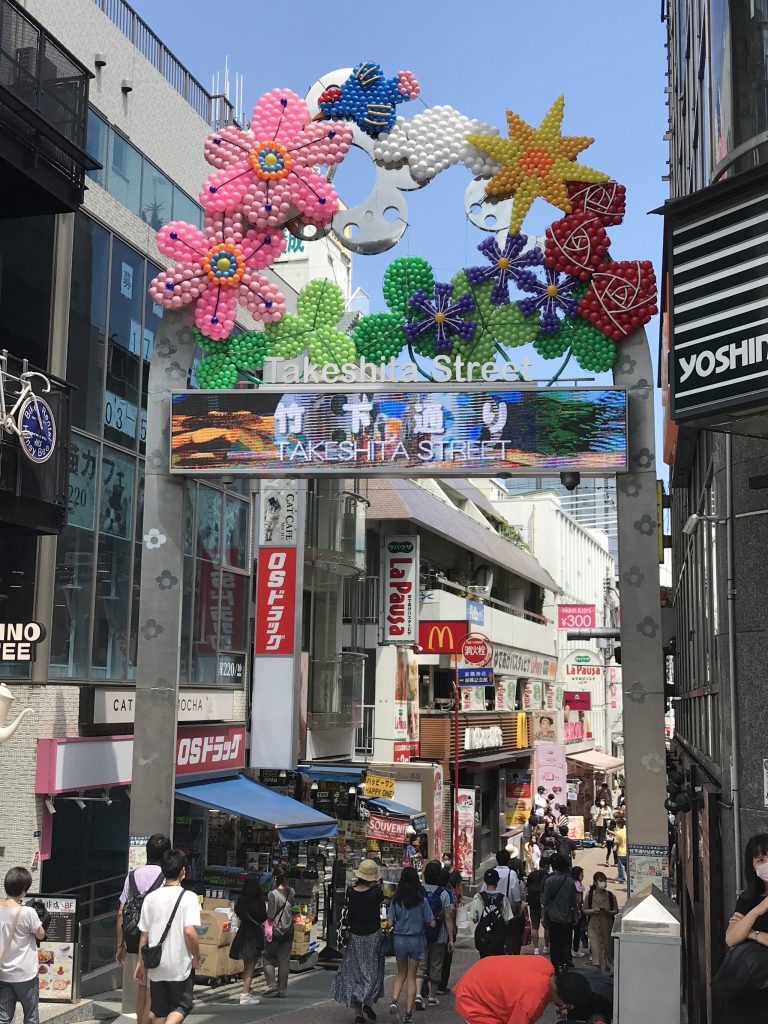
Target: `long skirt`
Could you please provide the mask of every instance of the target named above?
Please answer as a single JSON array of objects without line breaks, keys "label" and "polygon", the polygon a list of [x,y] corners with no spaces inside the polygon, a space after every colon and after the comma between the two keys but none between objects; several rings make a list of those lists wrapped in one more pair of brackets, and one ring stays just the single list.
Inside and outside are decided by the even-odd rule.
[{"label": "long skirt", "polygon": [[612,942],[611,934],[612,928],[612,919],[606,914],[590,916],[588,927],[588,935],[592,962],[593,966],[605,969],[613,967]]},{"label": "long skirt", "polygon": [[369,935],[350,934],[344,957],[337,973],[334,978],[330,994],[334,1000],[348,1007],[370,1005],[383,997],[385,960],[383,955],[380,932]]}]

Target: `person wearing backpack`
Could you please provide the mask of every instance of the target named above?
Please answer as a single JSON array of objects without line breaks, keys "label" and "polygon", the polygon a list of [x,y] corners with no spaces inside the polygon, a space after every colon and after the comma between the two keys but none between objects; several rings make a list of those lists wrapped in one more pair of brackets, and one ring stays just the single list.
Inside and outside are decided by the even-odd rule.
[{"label": "person wearing backpack", "polygon": [[580,916],[575,883],[570,874],[569,860],[556,853],[551,860],[553,873],[546,881],[542,890],[542,906],[544,918],[549,929],[550,939],[550,960],[558,972],[572,966],[571,947],[573,928]]},{"label": "person wearing backpack", "polygon": [[549,869],[547,865],[529,873],[526,880],[527,886],[526,898],[529,910],[531,925],[531,939],[534,954],[549,953],[549,933],[545,922],[543,940],[544,944],[542,949],[539,944],[539,936],[542,920],[541,894],[545,880],[549,877]]},{"label": "person wearing backpack", "polygon": [[584,912],[588,920],[588,935],[593,966],[609,972],[612,968],[613,960],[611,935],[614,919],[619,910],[616,896],[609,889],[606,875],[598,870],[593,876],[593,881],[585,901]]},{"label": "person wearing backpack", "polygon": [[186,869],[186,855],[181,849],[172,849],[163,855],[161,866],[164,882],[160,888],[147,893],[141,908],[139,954],[135,977],[140,983],[148,977],[150,993],[150,1010],[157,1023],[180,1024],[192,1010],[195,971],[200,965],[198,928],[201,922],[200,906],[196,893],[182,887]]},{"label": "person wearing backpack", "polygon": [[290,958],[294,932],[293,911],[294,890],[288,885],[285,870],[281,867],[275,867],[273,874],[273,887],[268,896],[267,903],[267,920],[265,924],[265,945],[263,957],[264,975],[268,987],[264,998],[285,998],[287,993]]},{"label": "person wearing backpack", "polygon": [[569,826],[566,824],[561,826],[557,829],[556,848],[556,852],[566,859],[569,864],[569,870],[573,865],[573,856],[574,852],[577,847],[577,843],[569,838]]},{"label": "person wearing backpack", "polygon": [[[135,976],[140,935],[139,923],[144,899],[149,892],[158,889],[164,882],[161,866],[162,857],[171,849],[170,839],[162,834],[153,834],[146,843],[146,864],[130,872],[125,879],[119,902],[116,931],[116,961],[120,964],[126,963],[131,976]],[[136,1001],[137,1024],[148,1024],[150,1015],[149,1004],[149,990],[145,981],[137,984]]]},{"label": "person wearing backpack", "polygon": [[475,933],[475,945],[480,957],[504,955],[506,945],[508,924],[513,918],[513,912],[509,901],[504,893],[498,890],[500,879],[498,870],[492,868],[485,872],[483,890],[475,895],[470,910],[470,919],[476,924]]},{"label": "person wearing backpack", "polygon": [[[442,867],[439,861],[433,860],[426,864],[424,870],[424,890],[436,927],[425,927],[426,953],[424,964],[424,979],[429,983],[428,1007],[438,1006],[437,990],[441,980],[443,965],[447,953],[452,954],[455,940],[455,929],[451,899],[447,889],[439,885]],[[424,1009],[423,995],[419,994],[416,999],[416,1009]]]}]

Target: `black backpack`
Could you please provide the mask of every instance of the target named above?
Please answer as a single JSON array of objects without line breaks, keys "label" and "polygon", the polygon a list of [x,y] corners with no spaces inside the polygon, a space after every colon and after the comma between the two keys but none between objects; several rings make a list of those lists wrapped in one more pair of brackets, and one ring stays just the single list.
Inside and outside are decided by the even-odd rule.
[{"label": "black backpack", "polygon": [[147,895],[160,887],[164,882],[164,875],[160,871],[156,879],[144,894],[140,893],[134,878],[135,872],[131,871],[128,876],[129,890],[129,897],[123,908],[123,936],[127,952],[134,954],[138,953],[140,934],[139,924],[144,900]]},{"label": "black backpack", "polygon": [[504,894],[481,892],[480,896],[484,905],[482,913],[475,930],[475,946],[481,956],[496,955],[504,954],[506,935],[506,925],[502,913]]}]

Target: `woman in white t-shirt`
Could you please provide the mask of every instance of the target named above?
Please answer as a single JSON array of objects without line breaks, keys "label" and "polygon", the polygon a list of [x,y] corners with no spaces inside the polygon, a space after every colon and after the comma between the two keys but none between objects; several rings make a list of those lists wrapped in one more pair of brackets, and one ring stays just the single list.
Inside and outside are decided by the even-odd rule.
[{"label": "woman in white t-shirt", "polygon": [[39,1001],[38,962],[36,939],[45,939],[45,933],[37,912],[32,906],[23,906],[23,901],[32,883],[31,873],[25,868],[16,867],[9,870],[5,877],[4,884],[7,898],[0,901],[0,1022],[12,1022],[18,1002],[22,1005],[24,1024],[39,1024],[38,1005]]}]

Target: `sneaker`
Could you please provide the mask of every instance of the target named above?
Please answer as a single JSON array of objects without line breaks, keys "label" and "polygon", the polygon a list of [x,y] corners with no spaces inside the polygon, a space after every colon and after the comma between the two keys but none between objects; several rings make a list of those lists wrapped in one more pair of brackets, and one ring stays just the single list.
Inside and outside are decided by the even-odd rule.
[{"label": "sneaker", "polygon": [[260,998],[255,995],[248,993],[244,993],[240,995],[239,1000],[239,1005],[255,1005],[261,1002]]},{"label": "sneaker", "polygon": [[438,1006],[440,1005],[439,1000],[435,997],[430,996],[427,1001],[427,1005],[430,1007]]},{"label": "sneaker", "polygon": [[404,1016],[403,1020],[403,1024],[413,1024],[413,1018],[411,1013],[406,1013]]},{"label": "sneaker", "polygon": [[534,955],[541,955],[542,951],[538,947],[534,947],[533,952]]},{"label": "sneaker", "polygon": [[582,951],[580,950],[573,953],[573,957],[578,958],[584,958],[586,954]]},{"label": "sneaker", "polygon": [[376,1021],[377,1019],[376,1014],[370,1005],[363,1005],[362,1009],[366,1017],[371,1021]]},{"label": "sneaker", "polygon": [[399,1006],[397,1001],[393,1000],[390,1005],[389,1011],[390,1015],[399,1015]]},{"label": "sneaker", "polygon": [[414,1009],[421,1011],[425,1010],[425,1005],[423,996],[418,994],[415,999]]},{"label": "sneaker", "polygon": [[550,951],[550,947],[544,946],[542,950],[543,955],[549,955]]}]

